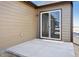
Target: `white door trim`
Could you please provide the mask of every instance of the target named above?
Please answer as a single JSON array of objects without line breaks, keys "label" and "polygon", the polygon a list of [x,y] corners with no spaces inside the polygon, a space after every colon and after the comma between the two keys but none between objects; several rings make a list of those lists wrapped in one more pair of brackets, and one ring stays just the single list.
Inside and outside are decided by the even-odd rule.
[{"label": "white door trim", "polygon": [[43,12],[41,13],[40,14],[40,38],[49,38],[47,37],[43,37],[42,34],[42,14],[45,13],[49,13],[47,12]]},{"label": "white door trim", "polygon": [[[48,39],[46,38],[50,39],[61,40],[61,14],[61,10],[55,10],[53,11],[41,12],[40,15],[40,38],[45,38]],[[42,14],[47,13],[49,14],[49,25],[51,28],[50,24],[51,26],[51,20],[50,22],[51,19],[50,14],[51,12],[55,12],[58,11],[60,12],[59,15],[60,25],[59,23],[60,29],[60,38],[59,39],[57,38],[51,38],[51,31],[49,27],[49,37],[43,37],[42,34]]]}]

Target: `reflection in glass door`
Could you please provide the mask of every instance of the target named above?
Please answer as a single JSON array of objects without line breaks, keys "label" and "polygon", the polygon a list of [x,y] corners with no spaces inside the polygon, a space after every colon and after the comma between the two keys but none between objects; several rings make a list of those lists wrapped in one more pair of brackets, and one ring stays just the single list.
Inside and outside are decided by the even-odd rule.
[{"label": "reflection in glass door", "polygon": [[51,38],[60,38],[60,17],[59,19],[60,15],[59,11],[55,11],[57,12],[53,12],[49,13],[51,14]]},{"label": "reflection in glass door", "polygon": [[61,10],[57,10],[53,11],[43,12],[41,13],[41,17],[40,21],[41,19],[40,26],[41,24],[40,29],[40,37],[43,38],[53,39],[57,39],[60,40],[61,38]]}]

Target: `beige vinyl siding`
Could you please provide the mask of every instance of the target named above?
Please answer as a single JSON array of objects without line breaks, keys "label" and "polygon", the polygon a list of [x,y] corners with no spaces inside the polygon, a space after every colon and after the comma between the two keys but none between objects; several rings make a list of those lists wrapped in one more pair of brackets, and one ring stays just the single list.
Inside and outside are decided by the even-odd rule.
[{"label": "beige vinyl siding", "polygon": [[79,57],[79,45],[74,44],[75,56],[78,57]]},{"label": "beige vinyl siding", "polygon": [[[71,28],[70,30],[71,26],[71,6],[70,2],[66,2],[64,3],[52,4],[52,5],[41,7],[38,9],[38,16],[41,11],[46,11],[58,9],[62,9],[62,29],[61,27],[62,31],[62,41],[71,41]],[[39,24],[39,21],[38,22]],[[39,30],[38,31],[39,33]]]},{"label": "beige vinyl siding", "polygon": [[7,1],[3,2],[0,2],[0,48],[5,48],[18,44],[26,41],[29,40],[36,38],[36,33],[37,29],[36,31],[37,26],[36,11],[36,9],[35,9],[31,6],[26,3],[22,2],[12,2],[14,1],[10,2],[11,1],[7,2],[9,1],[5,2]]}]

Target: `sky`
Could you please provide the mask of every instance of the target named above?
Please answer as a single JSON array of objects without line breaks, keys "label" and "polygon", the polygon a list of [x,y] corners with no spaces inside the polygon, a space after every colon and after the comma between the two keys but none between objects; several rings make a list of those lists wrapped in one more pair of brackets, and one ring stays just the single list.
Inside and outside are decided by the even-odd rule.
[{"label": "sky", "polygon": [[75,1],[74,3],[73,1],[73,26],[79,26],[79,1]]}]

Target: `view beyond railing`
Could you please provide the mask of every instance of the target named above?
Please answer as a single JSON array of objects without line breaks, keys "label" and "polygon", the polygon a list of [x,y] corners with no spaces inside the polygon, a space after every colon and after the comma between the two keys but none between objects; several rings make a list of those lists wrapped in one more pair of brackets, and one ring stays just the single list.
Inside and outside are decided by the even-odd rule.
[{"label": "view beyond railing", "polygon": [[79,45],[79,26],[75,26],[74,28],[73,26],[73,42]]},{"label": "view beyond railing", "polygon": [[79,26],[74,26],[73,29],[73,35],[78,36],[79,36]]}]

